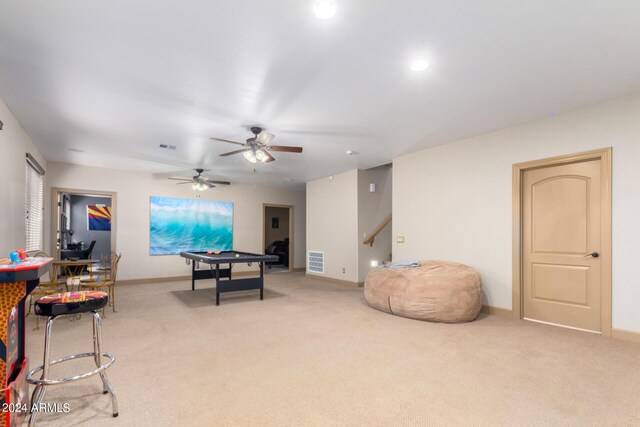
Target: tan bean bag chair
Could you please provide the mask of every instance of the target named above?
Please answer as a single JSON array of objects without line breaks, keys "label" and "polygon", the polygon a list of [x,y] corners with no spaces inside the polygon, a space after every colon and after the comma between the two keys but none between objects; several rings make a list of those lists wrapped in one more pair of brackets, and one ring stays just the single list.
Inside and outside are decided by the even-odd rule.
[{"label": "tan bean bag chair", "polygon": [[364,290],[365,298],[369,305],[379,310],[405,317],[436,322],[458,323],[472,321],[478,316],[482,305],[482,286],[480,277],[476,270],[463,264],[440,261],[421,261],[419,267],[407,268],[377,268],[370,271],[365,281]]}]

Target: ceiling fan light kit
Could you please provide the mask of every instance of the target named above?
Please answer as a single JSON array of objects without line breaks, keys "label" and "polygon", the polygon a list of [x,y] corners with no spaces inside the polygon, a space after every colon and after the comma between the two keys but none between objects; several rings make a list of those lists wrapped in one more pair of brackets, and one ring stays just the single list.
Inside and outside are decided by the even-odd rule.
[{"label": "ceiling fan light kit", "polygon": [[202,183],[193,183],[192,186],[193,189],[199,191],[204,191],[208,189],[209,187],[206,185]]},{"label": "ceiling fan light kit", "polygon": [[200,191],[204,191],[210,188],[215,188],[216,184],[221,185],[230,185],[230,182],[224,181],[211,180],[201,175],[206,170],[199,168],[194,169],[198,174],[190,178],[175,178],[171,177],[167,179],[181,181],[183,181],[176,184],[178,185],[191,184],[193,190]]},{"label": "ceiling fan light kit", "polygon": [[286,152],[293,153],[302,153],[303,147],[281,146],[270,145],[270,142],[275,138],[274,134],[265,131],[260,127],[255,126],[250,128],[254,136],[247,139],[245,143],[238,142],[220,138],[211,138],[212,140],[224,142],[242,146],[244,148],[219,155],[225,157],[237,154],[242,153],[244,158],[251,164],[255,164],[259,162],[264,163],[275,161],[275,158],[271,155],[270,151]]},{"label": "ceiling fan light kit", "polygon": [[255,153],[251,150],[245,150],[243,153],[244,158],[250,163],[254,164],[257,162],[257,158],[256,153]]}]

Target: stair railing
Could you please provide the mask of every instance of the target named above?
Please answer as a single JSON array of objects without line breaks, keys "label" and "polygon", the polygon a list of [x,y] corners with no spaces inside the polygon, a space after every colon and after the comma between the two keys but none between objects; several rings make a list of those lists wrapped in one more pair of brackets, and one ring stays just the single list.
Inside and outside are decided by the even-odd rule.
[{"label": "stair railing", "polygon": [[376,236],[387,226],[391,223],[392,219],[392,215],[389,215],[366,240],[363,241],[363,244],[367,244],[371,247],[373,246]]}]

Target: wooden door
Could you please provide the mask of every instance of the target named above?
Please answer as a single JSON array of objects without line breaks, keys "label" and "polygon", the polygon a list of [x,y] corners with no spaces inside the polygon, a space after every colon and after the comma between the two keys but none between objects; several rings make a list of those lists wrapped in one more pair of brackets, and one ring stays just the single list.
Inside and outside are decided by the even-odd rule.
[{"label": "wooden door", "polygon": [[601,279],[602,213],[603,189],[601,183],[601,159],[529,170],[524,173],[522,189],[522,244],[523,318],[597,332],[601,332]]}]

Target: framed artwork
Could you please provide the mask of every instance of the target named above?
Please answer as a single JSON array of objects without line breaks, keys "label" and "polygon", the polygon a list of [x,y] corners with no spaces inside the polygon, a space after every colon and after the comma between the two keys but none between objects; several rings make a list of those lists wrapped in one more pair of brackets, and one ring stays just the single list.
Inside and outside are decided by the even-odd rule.
[{"label": "framed artwork", "polygon": [[87,229],[90,231],[111,231],[111,207],[102,205],[87,205]]},{"label": "framed artwork", "polygon": [[272,217],[272,229],[278,229],[279,227],[279,218],[277,217]]},{"label": "framed artwork", "polygon": [[150,201],[150,255],[174,255],[184,251],[204,252],[209,251],[224,251],[233,249],[233,203],[229,202],[186,199],[151,196]]}]

